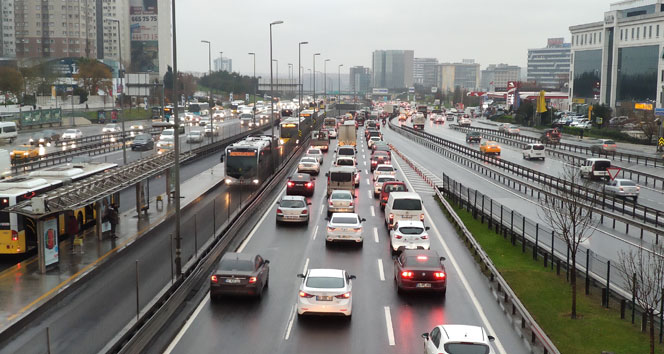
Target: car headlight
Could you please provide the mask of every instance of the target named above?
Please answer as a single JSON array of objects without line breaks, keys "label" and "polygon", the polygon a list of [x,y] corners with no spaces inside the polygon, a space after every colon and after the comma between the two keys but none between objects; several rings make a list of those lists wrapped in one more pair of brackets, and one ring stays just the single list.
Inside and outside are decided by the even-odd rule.
[{"label": "car headlight", "polygon": [[14,156],[16,154],[14,152],[10,152],[10,156]]},{"label": "car headlight", "polygon": [[30,143],[33,143],[34,141],[31,137],[29,140]]},{"label": "car headlight", "polygon": [[24,152],[23,155],[25,156],[29,156],[29,152]]}]

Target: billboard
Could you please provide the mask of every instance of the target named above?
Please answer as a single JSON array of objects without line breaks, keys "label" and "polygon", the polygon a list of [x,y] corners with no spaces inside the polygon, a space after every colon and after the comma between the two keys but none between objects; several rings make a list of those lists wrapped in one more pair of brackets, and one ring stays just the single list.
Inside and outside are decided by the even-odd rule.
[{"label": "billboard", "polygon": [[53,264],[58,263],[59,259],[58,238],[58,226],[56,218],[52,218],[44,221],[43,231],[44,229],[43,242],[44,251],[45,267]]},{"label": "billboard", "polygon": [[562,37],[558,37],[560,38],[549,38],[547,42],[547,47],[551,47],[562,46],[564,43],[564,38]]},{"label": "billboard", "polygon": [[159,72],[158,47],[158,15],[157,0],[130,0],[130,27],[131,49],[131,71],[136,72]]},{"label": "billboard", "polygon": [[387,95],[388,93],[388,89],[386,88],[373,88],[372,92],[373,94],[382,95]]}]

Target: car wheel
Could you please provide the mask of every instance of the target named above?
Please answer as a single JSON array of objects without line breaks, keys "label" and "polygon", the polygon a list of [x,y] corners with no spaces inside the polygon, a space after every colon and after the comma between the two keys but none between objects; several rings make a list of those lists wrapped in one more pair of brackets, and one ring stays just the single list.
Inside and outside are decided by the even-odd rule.
[{"label": "car wheel", "polygon": [[330,241],[326,239],[325,244],[326,248],[331,246],[331,241]]},{"label": "car wheel", "polygon": [[305,225],[308,225],[310,220],[308,217],[306,221],[305,220]]}]

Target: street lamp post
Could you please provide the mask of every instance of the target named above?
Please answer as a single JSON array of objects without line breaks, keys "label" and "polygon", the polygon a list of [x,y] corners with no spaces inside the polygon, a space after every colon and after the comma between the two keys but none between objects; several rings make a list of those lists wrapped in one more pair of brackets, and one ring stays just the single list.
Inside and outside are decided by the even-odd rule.
[{"label": "street lamp post", "polygon": [[327,93],[326,76],[326,63],[331,60],[329,59],[325,59],[324,62],[324,98],[326,106],[327,106]]},{"label": "street lamp post", "polygon": [[343,65],[344,64],[339,64],[338,67],[338,88],[337,101],[336,103],[337,107],[338,115],[340,115],[339,105],[340,101],[340,90],[341,86],[340,73],[341,68]]},{"label": "street lamp post", "polygon": [[218,52],[220,53],[220,59],[219,70],[220,72],[223,71],[223,51]]},{"label": "street lamp post", "polygon": [[302,93],[301,76],[300,72],[301,64],[301,46],[304,44],[308,44],[307,40],[302,42],[299,42],[298,47],[298,84],[299,102],[297,114],[298,114],[298,140],[300,137],[301,133],[300,126],[301,118],[300,111],[301,113],[302,99]]},{"label": "street lamp post", "polygon": [[[107,18],[108,21],[113,22],[117,22],[118,34],[119,42],[118,40],[119,54],[119,72],[120,86],[122,90],[120,98],[121,109],[119,114],[120,114],[122,133],[123,164],[127,165],[126,139],[125,121],[123,111],[124,85],[123,86],[124,71],[122,65],[122,46],[121,35],[120,20],[113,18]],[[72,91],[72,98],[73,96],[73,89]],[[74,122],[74,120],[71,121]]]},{"label": "street lamp post", "polygon": [[[209,59],[208,63],[209,69],[208,78],[209,76],[208,89],[208,103],[213,102],[211,94],[211,84],[212,80],[211,73],[211,42],[207,40],[201,40],[202,43],[206,43],[208,45]],[[207,111],[210,117],[211,130],[210,141],[214,143],[214,123],[212,117],[211,111],[212,107]],[[203,112],[199,112],[199,114],[201,113]]]},{"label": "street lamp post", "polygon": [[[256,124],[256,120],[255,116],[256,112],[256,91],[257,81],[255,86],[254,84],[253,97],[254,95],[253,104],[254,104],[252,109],[253,117],[253,123],[254,127]],[[255,57],[255,53],[253,52],[247,53],[253,57],[253,79],[255,82],[256,78],[256,74]]]},{"label": "street lamp post", "polygon": [[[278,68],[278,61],[272,58],[273,54],[272,47],[272,26],[275,25],[281,24],[284,22],[280,20],[278,21],[274,21],[269,24],[270,56],[270,117],[271,135],[273,140],[275,138],[274,125],[274,91],[273,84],[272,65],[272,61],[277,61],[277,82],[279,81]],[[274,158],[274,154],[271,154],[273,168],[276,168]]]},{"label": "street lamp post", "polygon": [[[316,85],[315,87],[316,79],[315,77],[316,73],[315,68],[316,60],[316,56],[322,55],[319,53],[314,53],[313,56],[313,71],[312,69],[313,77],[313,99],[315,106],[314,110],[318,105],[317,106],[316,96]],[[313,120],[312,123],[313,125]]]}]

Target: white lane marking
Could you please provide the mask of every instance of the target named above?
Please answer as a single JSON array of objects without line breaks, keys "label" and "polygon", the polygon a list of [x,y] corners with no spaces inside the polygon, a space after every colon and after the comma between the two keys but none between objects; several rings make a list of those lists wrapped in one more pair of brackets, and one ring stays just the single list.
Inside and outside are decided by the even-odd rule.
[{"label": "white lane marking", "polygon": [[375,212],[375,208],[372,204],[371,209],[371,213],[372,217],[375,217],[376,216]]},{"label": "white lane marking", "polygon": [[385,281],[385,279],[383,265],[382,259],[379,258],[377,261],[378,261],[378,265],[379,275],[381,281]]},{"label": "white lane marking", "polygon": [[301,274],[306,274],[308,268],[309,262],[309,258],[307,258],[304,265],[303,269],[303,273]]},{"label": "white lane marking", "polygon": [[373,227],[373,229],[374,239],[376,243],[379,243],[379,240],[377,227]]},{"label": "white lane marking", "polygon": [[[459,278],[467,292],[488,332],[491,333],[496,333],[484,312],[474,292],[470,286],[455,258],[444,239],[442,237],[434,222],[430,222],[430,224],[443,247],[447,256],[447,258],[452,264],[456,271]],[[499,353],[505,354],[506,352],[499,339],[497,337],[494,342],[494,343]],[[433,220],[425,207],[423,209],[427,219],[428,220]],[[413,191],[413,187],[408,178],[404,173],[405,181]],[[398,162],[395,158],[393,162],[398,166],[399,170],[403,171]]]},{"label": "white lane marking", "polygon": [[[363,154],[363,156],[362,154],[363,159],[367,157]],[[361,151],[364,152],[364,150]]]},{"label": "white lane marking", "polygon": [[369,198],[372,198],[372,191],[371,190],[367,190],[367,191]]},{"label": "white lane marking", "polygon": [[318,230],[319,226],[317,224],[316,226],[313,233],[313,240],[317,239],[316,238],[316,237]]},{"label": "white lane marking", "polygon": [[368,185],[370,185],[371,184],[369,178],[366,178],[365,180]]},{"label": "white lane marking", "polygon": [[285,340],[287,341],[290,337],[290,335],[292,328],[295,316],[295,305],[293,305],[292,308],[287,327],[284,339]]},{"label": "white lane marking", "polygon": [[321,207],[319,211],[319,218],[323,213],[323,209],[325,208]]},{"label": "white lane marking", "polygon": [[[268,210],[261,218],[251,231],[250,233],[237,249],[237,252],[241,253],[248,243],[252,238],[255,233],[259,228],[269,214],[271,214]],[[270,204],[270,209],[275,205],[277,201],[282,195],[285,191],[287,187],[284,187]]]},{"label": "white lane marking", "polygon": [[393,328],[389,306],[385,306],[384,309],[386,325],[386,327],[388,338],[388,342],[390,346],[394,346],[395,345],[395,341]]},{"label": "white lane marking", "polygon": [[363,163],[366,167],[367,163],[366,160],[365,162],[364,160]]},{"label": "white lane marking", "polygon": [[176,336],[171,342],[164,352],[163,354],[170,354],[187,331],[203,308],[208,303],[210,299],[209,292],[205,294],[204,299],[198,306],[192,314],[187,320]]}]

